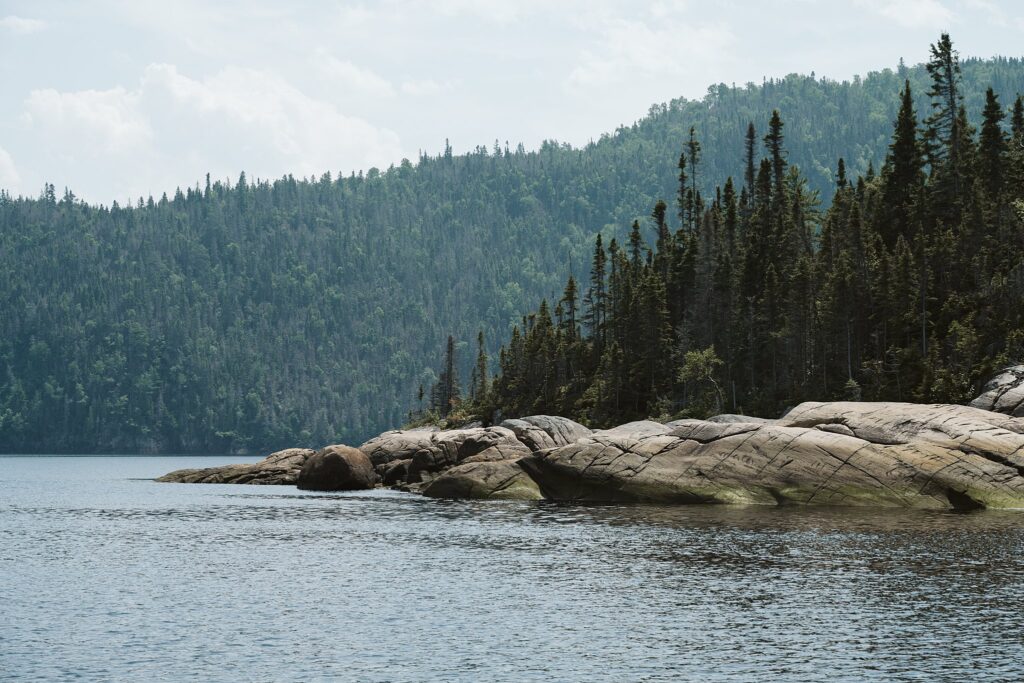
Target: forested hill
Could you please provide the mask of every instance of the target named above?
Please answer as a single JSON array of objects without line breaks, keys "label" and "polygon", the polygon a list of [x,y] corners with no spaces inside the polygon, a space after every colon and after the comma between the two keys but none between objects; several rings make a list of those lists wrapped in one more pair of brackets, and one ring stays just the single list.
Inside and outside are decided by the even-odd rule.
[{"label": "forested hill", "polygon": [[[418,385],[432,385],[449,332],[464,345],[482,328],[493,349],[507,339],[511,326],[542,297],[560,293],[568,272],[588,268],[595,232],[620,236],[661,197],[671,201],[677,189],[676,162],[693,126],[702,146],[696,181],[705,191],[728,175],[742,177],[742,137],[753,120],[759,141],[771,110],[777,107],[786,121],[788,161],[802,169],[812,187],[830,195],[835,159],[845,156],[851,176],[884,159],[905,74],[926,112],[927,75],[921,67],[841,84],[797,76],[748,87],[714,86],[702,102],[678,101],[652,108],[647,118],[580,149],[549,143],[534,153],[498,145],[465,155],[443,155],[342,179],[212,182],[131,207],[87,205],[49,185],[38,199],[0,198],[0,452],[168,451],[207,452],[358,441],[402,422],[415,403]],[[1024,89],[1024,63],[1003,59],[963,63],[965,101],[972,120],[978,121],[988,84],[1007,102]]]}]

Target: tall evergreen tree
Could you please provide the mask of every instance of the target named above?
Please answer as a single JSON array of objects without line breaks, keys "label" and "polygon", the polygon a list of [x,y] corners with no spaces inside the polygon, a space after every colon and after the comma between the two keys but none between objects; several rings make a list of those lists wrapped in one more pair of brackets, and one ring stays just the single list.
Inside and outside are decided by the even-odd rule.
[{"label": "tall evergreen tree", "polygon": [[993,89],[989,87],[986,92],[986,103],[984,108],[979,147],[982,182],[989,202],[997,203],[1002,192],[1004,180],[1004,164],[1007,147],[1006,135],[1001,125],[1006,116]]},{"label": "tall evergreen tree", "polygon": [[894,126],[893,136],[882,172],[882,205],[878,215],[878,231],[888,246],[892,246],[900,235],[909,237],[913,222],[913,210],[924,181],[922,151],[917,135],[917,119],[909,81],[905,81],[901,96],[901,105]]}]

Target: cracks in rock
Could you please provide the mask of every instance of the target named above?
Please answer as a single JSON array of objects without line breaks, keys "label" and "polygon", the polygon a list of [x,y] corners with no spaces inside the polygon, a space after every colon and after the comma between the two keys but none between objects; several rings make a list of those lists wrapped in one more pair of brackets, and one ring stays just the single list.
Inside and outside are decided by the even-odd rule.
[{"label": "cracks in rock", "polygon": [[[490,496],[505,490],[513,485],[519,476],[520,472],[518,472],[513,474],[492,488]],[[520,467],[521,472],[525,472],[521,469]]]},{"label": "cracks in rock", "polygon": [[[858,448],[845,459],[841,458],[827,449],[821,448],[822,452],[833,458],[841,461],[840,465],[833,473],[830,477],[834,475],[845,466],[859,472],[871,480],[890,493],[909,507],[912,507],[909,501],[899,492],[894,489],[870,472],[851,463],[850,459],[858,452],[869,445],[867,444]],[[900,458],[894,457],[893,459],[898,461],[907,466]]]},{"label": "cracks in rock", "polygon": [[[961,443],[956,449],[968,455],[975,455],[983,458],[987,460],[1013,469],[1019,477],[1024,477],[1024,464],[1015,463],[1008,457],[993,451],[973,447],[965,443]],[[1021,450],[1019,447],[1014,454]]]},{"label": "cracks in rock", "polygon": [[[813,492],[804,502],[808,503],[823,489],[827,486],[827,485],[843,467],[845,467],[854,456],[869,445],[866,443],[852,451]],[[826,449],[821,449],[833,457],[837,457]]]},{"label": "cracks in rock", "polygon": [[720,458],[717,463],[713,466],[707,474],[710,476],[728,459],[732,456],[749,441],[758,430],[755,430],[748,433],[746,437],[739,442],[734,448]]},{"label": "cracks in rock", "polygon": [[[703,445],[710,444],[723,439],[753,432],[760,430],[765,425],[757,424],[753,424],[746,428],[741,428],[734,431],[727,431],[727,429],[737,423],[722,425],[727,433],[718,434],[706,439],[693,435],[703,428],[695,428],[688,430],[688,434],[677,433],[676,429],[666,435],[677,438],[694,441]],[[720,423],[708,423],[717,425]]]}]

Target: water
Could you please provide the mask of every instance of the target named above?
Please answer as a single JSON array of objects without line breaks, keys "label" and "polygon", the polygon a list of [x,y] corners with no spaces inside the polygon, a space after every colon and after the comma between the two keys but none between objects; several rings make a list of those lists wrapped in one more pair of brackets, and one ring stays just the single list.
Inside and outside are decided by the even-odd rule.
[{"label": "water", "polygon": [[1024,681],[1024,512],[958,514],[695,507],[594,506],[436,501],[399,493],[306,494],[289,487],[158,484],[147,479],[179,467],[221,464],[238,458],[5,458],[0,458],[0,674],[3,680],[402,681],[906,681]]}]

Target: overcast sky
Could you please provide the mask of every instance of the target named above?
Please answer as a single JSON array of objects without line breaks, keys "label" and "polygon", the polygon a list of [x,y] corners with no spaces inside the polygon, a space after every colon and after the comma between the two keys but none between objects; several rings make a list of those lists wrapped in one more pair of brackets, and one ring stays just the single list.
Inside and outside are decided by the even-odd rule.
[{"label": "overcast sky", "polygon": [[800,71],[838,79],[927,58],[927,45],[948,29],[963,56],[1024,55],[1024,3],[1014,0],[763,0],[759,2],[678,0],[395,0],[337,2],[293,0],[102,0],[80,1],[0,0],[0,186],[15,194],[37,195],[45,181],[102,204],[193,185],[209,171],[215,178],[260,177],[301,176],[386,166],[424,151],[436,155],[449,137],[456,153],[499,140],[534,148],[545,138],[580,144],[643,116],[651,104],[681,96],[700,99],[710,83],[743,83]]}]

